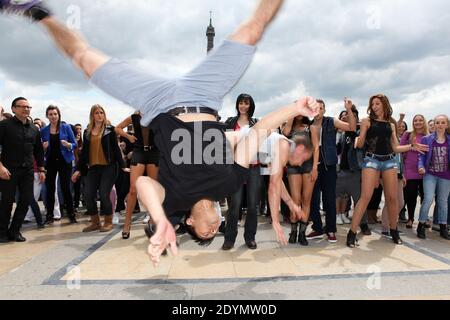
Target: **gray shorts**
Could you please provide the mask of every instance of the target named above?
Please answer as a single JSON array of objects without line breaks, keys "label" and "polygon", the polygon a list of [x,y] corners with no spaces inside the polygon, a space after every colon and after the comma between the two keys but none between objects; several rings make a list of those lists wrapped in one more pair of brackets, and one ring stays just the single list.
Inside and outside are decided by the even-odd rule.
[{"label": "gray shorts", "polygon": [[218,111],[221,109],[224,96],[235,86],[248,67],[255,53],[255,47],[228,40],[226,40],[217,47],[196,67],[186,74],[175,79],[167,79],[150,74],[138,68],[116,59],[112,59],[98,69],[91,78],[92,83],[113,97],[131,106],[142,113],[141,125],[146,126],[159,114],[167,112],[177,106],[199,107],[207,107]]}]

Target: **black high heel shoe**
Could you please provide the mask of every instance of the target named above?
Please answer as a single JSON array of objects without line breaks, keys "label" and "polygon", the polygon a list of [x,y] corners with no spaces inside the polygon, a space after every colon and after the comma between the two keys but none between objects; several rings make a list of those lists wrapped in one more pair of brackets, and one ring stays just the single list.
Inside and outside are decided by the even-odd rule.
[{"label": "black high heel shoe", "polygon": [[357,234],[355,233],[350,229],[347,235],[347,239],[346,243],[348,247],[353,248],[355,248],[359,246],[357,236]]},{"label": "black high heel shoe", "polygon": [[[130,238],[130,229],[128,232],[124,231],[122,233],[122,239],[125,239],[126,240]],[[131,230],[131,227],[130,228]]]},{"label": "black high heel shoe", "polygon": [[395,230],[391,229],[390,231],[393,242],[398,245],[402,245],[403,243],[402,239],[400,238],[398,229]]}]

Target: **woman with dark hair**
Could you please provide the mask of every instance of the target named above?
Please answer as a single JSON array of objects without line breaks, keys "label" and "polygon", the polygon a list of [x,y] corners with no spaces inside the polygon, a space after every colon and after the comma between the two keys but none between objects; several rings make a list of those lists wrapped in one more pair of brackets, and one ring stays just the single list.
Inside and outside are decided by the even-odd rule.
[{"label": "woman with dark hair", "polygon": [[[113,188],[117,173],[117,166],[124,168],[125,166],[117,140],[117,136],[114,130],[114,127],[110,125],[103,107],[97,104],[91,108],[89,125],[85,131],[83,139],[84,143],[77,165],[77,171],[73,174],[72,179],[74,183],[78,180],[82,173],[86,175],[86,185],[85,189],[86,203],[89,215],[91,215],[91,224],[82,230],[84,232],[91,232],[99,230],[102,232],[110,232],[113,228],[113,205],[111,201],[110,195]],[[101,205],[101,209],[104,215],[104,226],[101,225],[96,201],[97,191],[99,191]]]},{"label": "woman with dark hair", "polygon": [[408,127],[407,123],[403,120],[404,118],[404,114],[402,114],[399,121],[398,120],[397,127],[397,132],[399,141],[402,137],[403,137],[404,133],[408,131]]},{"label": "woman with dark hair", "polygon": [[[130,169],[130,189],[127,197],[126,216],[122,234],[122,239],[129,239],[131,226],[132,215],[136,205],[137,199],[136,182],[138,178],[146,173],[148,177],[149,177],[157,181],[159,160],[159,151],[155,145],[154,140],[154,135],[152,131],[149,127],[144,127],[140,125],[141,118],[141,114],[137,112],[120,123],[115,129],[116,133],[122,137],[133,143],[133,151]],[[132,123],[134,130],[134,135],[127,134],[123,129],[129,126]]]},{"label": "woman with dark hair", "polygon": [[362,173],[361,196],[355,208],[352,221],[352,225],[347,237],[347,246],[352,248],[356,247],[358,242],[356,237],[357,228],[373,194],[375,187],[379,184],[380,173],[382,178],[389,215],[390,236],[395,244],[403,244],[397,228],[399,213],[398,209],[397,192],[398,179],[397,172],[397,162],[395,159],[395,153],[403,153],[413,150],[423,152],[429,150],[426,145],[415,143],[405,146],[400,146],[396,132],[396,122],[392,119],[393,110],[388,98],[384,95],[381,94],[370,97],[368,111],[369,117],[362,120],[361,127],[361,132],[356,144],[358,148],[366,148],[363,168]]},{"label": "woman with dark hair", "polygon": [[[260,184],[260,171],[261,167],[259,163],[250,165],[249,178],[246,185],[247,189],[247,212],[244,237],[247,247],[252,250],[258,248],[255,239],[257,229],[257,213],[256,206],[258,202],[258,196]],[[257,119],[253,118],[255,110],[255,103],[253,98],[247,94],[242,94],[238,96],[236,103],[236,116],[228,119],[225,123],[227,126],[227,130],[238,131],[247,126],[252,127],[257,123]],[[230,196],[228,205],[229,207],[226,219],[226,223],[225,240],[222,249],[226,251],[233,249],[238,232],[239,210],[241,206],[243,198],[244,185],[242,185],[237,192]]]},{"label": "woman with dark hair", "polygon": [[74,150],[77,146],[74,134],[70,125],[61,122],[61,113],[57,106],[50,105],[46,110],[46,116],[49,120],[50,124],[41,130],[41,133],[45,155],[47,175],[46,181],[47,199],[47,209],[46,224],[54,224],[54,213],[56,181],[57,174],[59,174],[61,188],[63,195],[68,217],[71,223],[76,223],[73,205],[72,195],[70,189],[70,180],[72,172],[72,163],[75,159],[74,154]]},{"label": "woman with dark hair", "polygon": [[435,120],[433,119],[429,121],[428,120],[428,125],[429,133],[431,134],[435,133],[436,129],[435,128]]},{"label": "woman with dark hair", "polygon": [[310,211],[312,194],[317,177],[317,171],[313,174],[313,168],[317,168],[319,160],[319,130],[315,127],[311,127],[312,121],[306,117],[300,116],[289,120],[283,128],[283,133],[289,140],[301,133],[307,133],[311,138],[314,149],[313,158],[307,161],[300,166],[293,167],[288,164],[287,171],[290,193],[295,204],[301,207],[304,212],[303,221],[298,219],[294,212],[290,212],[291,231],[289,239],[289,243],[293,244],[298,242],[303,246],[307,246],[308,242],[306,238],[306,232]]}]

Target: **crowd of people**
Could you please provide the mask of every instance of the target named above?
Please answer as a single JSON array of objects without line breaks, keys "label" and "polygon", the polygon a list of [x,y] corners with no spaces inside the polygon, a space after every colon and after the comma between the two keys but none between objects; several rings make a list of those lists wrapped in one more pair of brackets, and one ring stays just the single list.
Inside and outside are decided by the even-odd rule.
[{"label": "crowd of people", "polygon": [[[338,117],[326,117],[325,101],[319,99],[320,112],[312,119],[302,115],[289,119],[275,133],[290,141],[306,136],[312,152],[305,152],[300,166],[287,163],[274,171],[273,150],[259,149],[258,156],[250,165],[249,178],[236,191],[220,202],[227,203],[228,209],[220,224],[224,237],[223,250],[233,249],[238,233],[238,224],[245,212],[244,239],[249,249],[257,249],[256,238],[259,215],[273,216],[272,223],[279,224],[279,212],[291,228],[288,242],[308,246],[308,240],[327,238],[330,243],[336,243],[336,225],[351,224],[347,245],[357,245],[356,233],[359,226],[363,235],[371,235],[370,224],[382,223],[383,235],[401,243],[397,225],[400,220],[408,230],[413,228],[418,197],[421,205],[417,228],[417,236],[425,240],[427,229],[436,229],[444,239],[448,239],[450,177],[448,163],[450,147],[448,116],[441,115],[427,122],[423,115],[414,115],[410,132],[402,114],[397,122],[392,117],[392,108],[386,95],[376,95],[370,99],[367,118],[361,120],[356,106],[348,99],[344,101],[346,108]],[[80,124],[69,124],[63,120],[60,108],[53,105],[48,106],[45,117],[48,124],[41,118],[31,118],[31,107],[26,98],[20,97],[12,102],[12,114],[6,113],[1,107],[0,143],[2,147],[0,174],[2,181],[1,195],[2,241],[25,241],[19,230],[23,222],[35,222],[39,230],[66,216],[71,224],[77,222],[76,216],[82,204],[90,218],[90,223],[82,232],[110,232],[113,228],[113,214],[120,212],[125,213],[122,238],[130,238],[132,214],[139,211],[136,184],[139,177],[145,175],[157,181],[160,153],[155,144],[153,131],[148,127],[141,126],[141,113],[133,114],[115,127],[111,125],[102,106],[94,105],[91,109],[85,132]],[[236,102],[236,116],[223,121],[227,131],[245,131],[259,122],[254,116],[256,105],[252,95],[240,94]],[[300,214],[290,203],[270,205],[275,199],[277,180],[284,184],[293,204],[301,208]],[[23,148],[31,134],[19,138],[17,130],[22,125],[37,137],[28,151],[32,153],[32,160]],[[179,234],[186,230],[186,219],[173,219]],[[385,204],[378,219],[377,215],[383,189]],[[12,204],[15,200],[17,207],[11,224],[5,223],[10,220]],[[46,212],[41,212],[38,202],[40,198],[43,202]],[[433,201],[437,202],[434,211],[429,214]],[[186,217],[186,211],[180,211],[180,217]],[[325,217],[325,228],[322,224],[322,211]],[[306,234],[310,221],[313,229]],[[99,215],[105,216],[102,225]],[[100,211],[96,205],[100,199]],[[55,218],[55,202],[58,213]],[[145,222],[152,223],[147,216]],[[278,240],[286,241],[281,235]]]},{"label": "crowd of people", "polygon": [[[350,99],[344,99],[345,110],[337,117],[326,116],[326,102],[306,96],[275,110],[258,121],[254,118],[256,107],[254,99],[246,94],[238,96],[235,116],[221,124],[219,114],[224,97],[241,78],[253,58],[257,44],[282,5],[283,0],[261,0],[254,13],[198,65],[184,75],[175,79],[166,79],[150,74],[92,48],[79,34],[58,21],[46,4],[39,0],[20,1],[0,0],[0,11],[24,16],[41,25],[62,52],[98,87],[113,97],[135,108],[138,112],[114,128],[107,119],[105,109],[97,104],[90,109],[89,122],[83,134],[81,125],[70,126],[62,121],[62,113],[57,106],[49,106],[45,112],[50,124],[46,126],[39,119],[31,121],[31,107],[27,99],[19,97],[10,104],[14,116],[0,122],[0,143],[2,147],[0,171],[2,197],[0,207],[0,242],[25,241],[20,229],[29,206],[36,208],[33,185],[45,182],[46,224],[51,225],[55,218],[55,182],[58,174],[64,207],[70,223],[78,223],[75,215],[79,194],[83,194],[90,222],[83,232],[110,232],[113,228],[113,213],[127,193],[126,217],[122,235],[124,240],[130,237],[131,218],[137,197],[149,213],[149,225],[146,232],[150,239],[148,251],[154,264],[167,249],[177,254],[176,228],[179,233],[186,231],[201,245],[208,245],[220,230],[225,232],[224,251],[233,248],[237,235],[239,215],[245,199],[247,210],[244,237],[248,249],[256,249],[257,215],[265,202],[278,241],[284,245],[298,242],[305,247],[309,240],[327,238],[330,243],[336,243],[337,224],[351,224],[346,243],[351,248],[358,246],[357,231],[370,235],[369,223],[378,222],[377,212],[384,189],[385,206],[382,211],[383,235],[402,245],[398,223],[408,211],[407,228],[413,228],[418,193],[422,198],[417,235],[426,239],[429,211],[435,198],[437,203],[433,220],[442,238],[449,239],[448,231],[450,179],[449,163],[450,149],[449,120],[447,115],[438,115],[429,126],[422,115],[415,116],[410,132],[403,118],[398,122],[393,119],[393,109],[387,96],[381,94],[370,97],[366,117],[362,117]],[[288,240],[280,221],[280,208],[291,227]],[[228,208],[224,225],[218,202],[227,198]],[[11,208],[16,196],[17,207],[11,224]],[[134,135],[122,129],[133,125]],[[100,212],[97,207],[97,194],[100,200]],[[348,216],[353,201],[353,216]],[[307,234],[310,221],[313,229]],[[42,226],[42,219],[37,218],[38,225]],[[105,216],[102,224],[100,214]]]}]

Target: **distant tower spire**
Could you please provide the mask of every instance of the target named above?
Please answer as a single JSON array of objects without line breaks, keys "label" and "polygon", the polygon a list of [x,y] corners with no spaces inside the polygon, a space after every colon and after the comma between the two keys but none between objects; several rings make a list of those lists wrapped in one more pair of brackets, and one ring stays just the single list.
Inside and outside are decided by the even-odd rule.
[{"label": "distant tower spire", "polygon": [[207,28],[206,34],[207,38],[207,52],[211,51],[214,47],[215,28],[213,27],[212,22],[212,11],[210,11],[210,24]]}]

